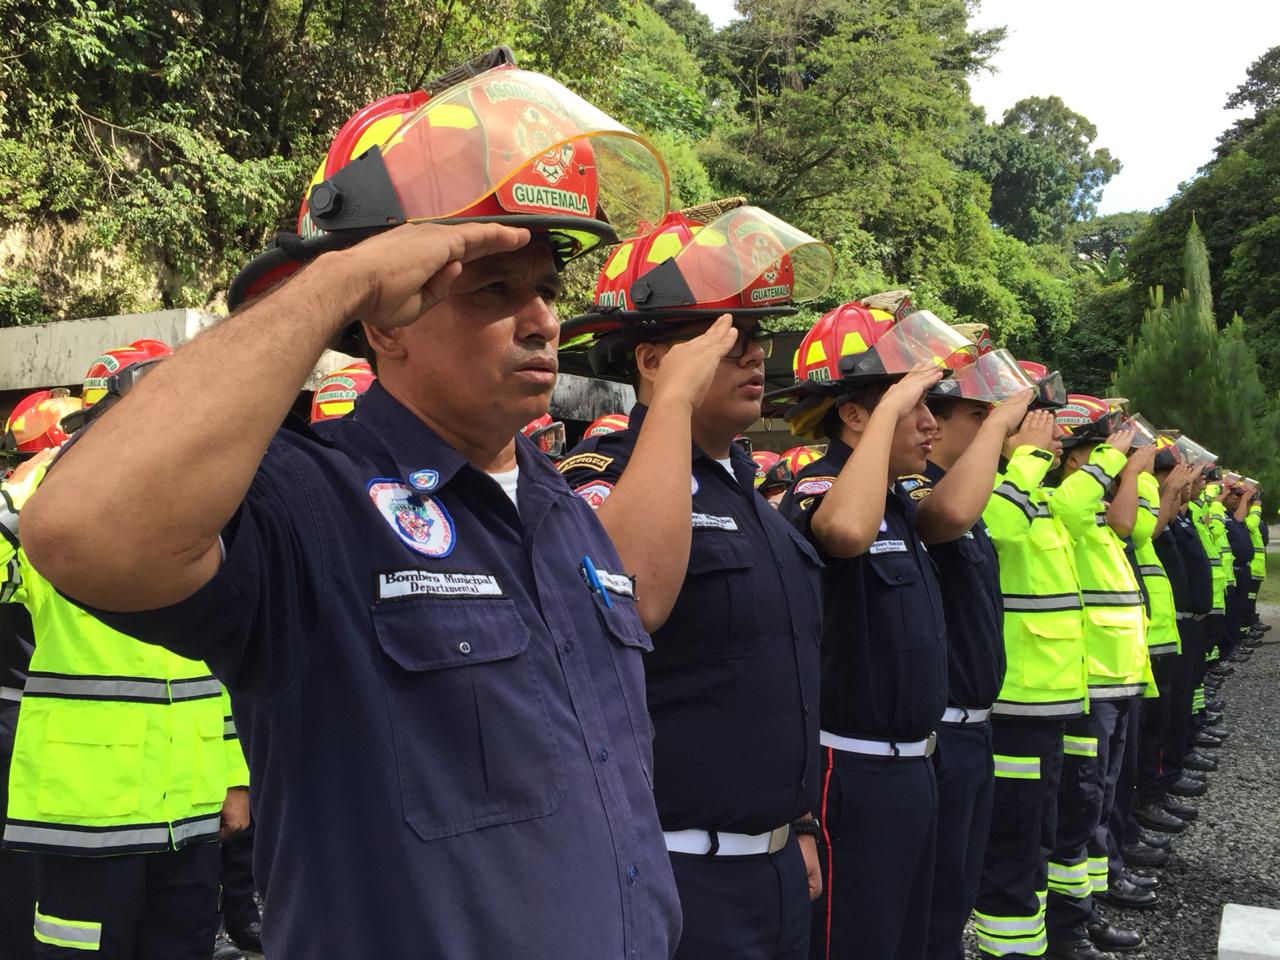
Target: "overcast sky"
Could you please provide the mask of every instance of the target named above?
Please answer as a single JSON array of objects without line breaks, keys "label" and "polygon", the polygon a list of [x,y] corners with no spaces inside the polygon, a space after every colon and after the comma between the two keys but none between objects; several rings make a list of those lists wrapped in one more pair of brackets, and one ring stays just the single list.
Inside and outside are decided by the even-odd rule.
[{"label": "overcast sky", "polygon": [[[1070,108],[1088,117],[1098,128],[1097,146],[1105,146],[1124,163],[1124,169],[1107,185],[1099,210],[1103,213],[1159,207],[1211,157],[1217,137],[1237,115],[1221,108],[1226,98],[1244,79],[1248,64],[1280,41],[1280,0],[1071,0],[984,0],[972,26],[1007,25],[1010,34],[992,63],[997,72],[972,79],[973,98],[993,120],[1023,96],[1058,94]],[[694,0],[719,27],[736,16],[732,0]]]}]

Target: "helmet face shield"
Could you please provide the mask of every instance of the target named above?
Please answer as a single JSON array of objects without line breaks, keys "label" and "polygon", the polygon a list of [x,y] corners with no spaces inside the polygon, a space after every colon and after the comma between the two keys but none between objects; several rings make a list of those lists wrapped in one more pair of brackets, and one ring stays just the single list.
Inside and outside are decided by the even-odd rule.
[{"label": "helmet face shield", "polygon": [[726,211],[709,224],[691,227],[691,240],[670,253],[687,290],[665,290],[655,285],[650,306],[712,304],[741,294],[743,306],[754,307],[805,301],[821,296],[829,288],[836,270],[833,250],[803,231],[757,207],[743,206]]},{"label": "helmet face shield", "polygon": [[1149,422],[1140,414],[1133,414],[1122,423],[1121,429],[1134,429],[1134,438],[1132,442],[1132,447],[1138,447],[1150,445],[1156,443],[1156,432]]},{"label": "helmet face shield", "polygon": [[[413,222],[486,215],[473,207],[491,196],[496,203],[491,216],[507,214],[604,220],[624,235],[635,231],[641,221],[655,222],[665,214],[670,193],[666,165],[647,141],[547,76],[516,69],[492,69],[439,93],[415,111],[379,145],[381,160],[399,206],[399,217],[389,222]],[[314,189],[310,203],[313,227],[324,229],[330,198],[316,193],[329,188],[323,182]]]},{"label": "helmet face shield", "polygon": [[1008,351],[1001,349],[981,354],[976,360],[955,371],[953,380],[961,398],[993,403],[1002,401],[1022,390],[1033,389],[1037,386]]},{"label": "helmet face shield", "polygon": [[1174,448],[1182,458],[1182,462],[1193,465],[1199,463],[1208,466],[1215,464],[1219,457],[1188,437],[1184,435],[1179,437],[1174,444]]},{"label": "helmet face shield", "polygon": [[[880,369],[869,373],[897,374],[906,373],[921,364],[939,366],[957,372],[975,363],[978,358],[978,348],[960,333],[927,310],[920,310],[911,314],[884,332],[872,347]],[[841,371],[845,374],[862,372],[861,357],[854,355],[841,358]]]},{"label": "helmet face shield", "polygon": [[566,437],[565,424],[560,421],[555,421],[533,434],[531,438],[540,451],[552,459],[558,459],[563,456],[566,445]]}]

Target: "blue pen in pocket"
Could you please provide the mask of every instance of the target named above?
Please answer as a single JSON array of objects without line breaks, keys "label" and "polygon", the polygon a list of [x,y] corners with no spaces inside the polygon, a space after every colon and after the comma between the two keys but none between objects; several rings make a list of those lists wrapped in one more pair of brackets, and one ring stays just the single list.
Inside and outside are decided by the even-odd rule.
[{"label": "blue pen in pocket", "polygon": [[612,605],[611,600],[599,577],[599,575],[594,565],[589,556],[583,556],[582,561],[583,569],[588,583],[593,591],[597,593],[602,599],[606,607],[611,609]]}]

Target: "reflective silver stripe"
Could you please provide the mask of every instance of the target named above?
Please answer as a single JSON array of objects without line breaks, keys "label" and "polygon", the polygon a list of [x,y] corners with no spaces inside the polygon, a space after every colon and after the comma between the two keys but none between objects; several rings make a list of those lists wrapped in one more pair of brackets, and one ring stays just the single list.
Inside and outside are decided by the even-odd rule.
[{"label": "reflective silver stripe", "polygon": [[1029,496],[1011,483],[1006,481],[998,485],[993,492],[993,495],[1000,496],[1018,506],[1029,519],[1034,519],[1038,513]]},{"label": "reflective silver stripe", "polygon": [[1220,557],[1216,558],[1210,557],[1209,560],[1211,566],[1221,567],[1222,561]]},{"label": "reflective silver stripe", "polygon": [[1140,592],[1132,591],[1082,591],[1081,596],[1086,606],[1135,606],[1142,605],[1142,596]]},{"label": "reflective silver stripe", "polygon": [[179,823],[174,823],[171,828],[174,844],[180,846],[193,840],[217,836],[220,829],[220,814],[214,814],[209,816]]},{"label": "reflective silver stripe", "polygon": [[1146,684],[1134,684],[1114,686],[1096,686],[1092,684],[1088,687],[1090,698],[1095,700],[1104,699],[1122,699],[1143,693],[1146,688]]},{"label": "reflective silver stripe", "polygon": [[174,681],[170,681],[171,696],[173,701],[179,701],[204,698],[221,695],[222,688],[220,683],[215,677],[208,677]]},{"label": "reflective silver stripe", "polygon": [[1022,703],[1006,701],[998,701],[992,708],[994,714],[1000,715],[1055,718],[1068,718],[1079,715],[1084,710],[1084,699],[1042,704]]},{"label": "reflective silver stripe", "polygon": [[22,583],[21,569],[16,556],[6,562],[3,578],[0,582],[0,603],[9,601],[13,596]]},{"label": "reflective silver stripe", "polygon": [[234,722],[231,718],[224,718],[224,737],[232,737],[237,736],[237,731]]},{"label": "reflective silver stripe", "polygon": [[162,680],[134,678],[128,679],[54,676],[32,673],[28,678],[25,689],[27,696],[77,697],[97,699],[128,699],[169,703],[168,684]]},{"label": "reflective silver stripe", "polygon": [[20,702],[23,696],[23,689],[6,686],[0,686],[0,700]]},{"label": "reflective silver stripe", "polygon": [[3,494],[0,498],[0,536],[6,537],[15,547],[19,544],[18,531],[18,514],[14,509],[7,494]]},{"label": "reflective silver stripe", "polygon": [[1139,497],[1138,501],[1138,505],[1152,514],[1158,517],[1159,513],[1158,506],[1154,506],[1146,498]]},{"label": "reflective silver stripe", "polygon": [[1003,594],[1003,606],[1006,611],[1040,611],[1044,612],[1055,611],[1077,610],[1081,608],[1081,599],[1079,594],[1026,595]]},{"label": "reflective silver stripe", "polygon": [[983,953],[998,956],[1003,956],[1014,954],[1029,956],[1040,956],[1047,948],[1047,934],[1043,931],[1036,936],[1025,938],[1021,937],[1005,942],[986,935],[980,929],[976,932],[980,948]]},{"label": "reflective silver stripe", "polygon": [[1106,526],[1108,522],[1106,513],[1095,513],[1095,524],[1099,526]]},{"label": "reflective silver stripe", "polygon": [[975,926],[979,929],[999,934],[1016,934],[1035,935],[1044,927],[1044,919],[1037,914],[1030,917],[1007,917],[999,918],[979,913],[974,911]]},{"label": "reflective silver stripe", "polygon": [[100,922],[66,920],[42,914],[37,902],[34,917],[34,937],[41,942],[76,950],[96,951],[100,950],[102,927]]},{"label": "reflective silver stripe", "polygon": [[995,756],[994,761],[994,770],[997,777],[1007,777],[1025,779],[1040,779],[1040,762],[1038,757],[1021,758],[1001,756]]},{"label": "reflective silver stripe", "polygon": [[1087,861],[1076,864],[1066,865],[1049,861],[1047,865],[1047,874],[1050,879],[1069,882],[1078,882],[1087,880],[1088,874]]},{"label": "reflective silver stripe", "polygon": [[1177,652],[1177,643],[1167,643],[1150,646],[1148,651],[1150,656],[1159,656]]},{"label": "reflective silver stripe", "polygon": [[1098,464],[1088,463],[1079,468],[1092,477],[1105,489],[1109,488],[1112,479]]},{"label": "reflective silver stripe", "polygon": [[866,755],[893,757],[927,757],[932,755],[936,739],[933,734],[924,740],[891,742],[847,737],[820,730],[820,745],[845,752]]},{"label": "reflective silver stripe", "polygon": [[102,851],[126,847],[151,847],[161,850],[169,845],[169,829],[165,826],[127,827],[111,830],[82,830],[64,829],[53,826],[30,826],[10,822],[5,826],[4,839],[6,844],[17,846],[61,847],[70,850],[83,850]]},{"label": "reflective silver stripe", "polygon": [[1166,576],[1164,568],[1157,564],[1152,565],[1140,565],[1139,570],[1143,576],[1149,576],[1162,577]]}]

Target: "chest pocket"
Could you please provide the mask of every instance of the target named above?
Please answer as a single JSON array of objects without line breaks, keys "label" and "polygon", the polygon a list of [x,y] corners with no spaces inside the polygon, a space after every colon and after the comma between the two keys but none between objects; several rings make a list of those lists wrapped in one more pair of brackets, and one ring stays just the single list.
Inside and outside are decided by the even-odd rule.
[{"label": "chest pocket", "polygon": [[568,786],[533,654],[528,650],[531,633],[510,599],[419,598],[374,605],[371,612],[378,641],[385,658],[383,668],[406,822],[426,841],[488,827],[546,816],[557,808]]},{"label": "chest pocket", "polygon": [[738,532],[715,530],[694,530],[686,579],[670,616],[658,636],[662,655],[686,660],[705,661],[740,659],[757,655],[764,639],[757,628],[755,579],[754,574],[755,558],[746,537]]},{"label": "chest pocket", "polygon": [[653,642],[635,613],[634,601],[611,594],[612,608],[597,602],[596,607],[610,641],[610,652],[627,711],[638,756],[649,787],[653,787],[653,746],[654,731],[646,700],[646,687],[643,656],[653,651]]},{"label": "chest pocket", "polygon": [[[927,588],[910,552],[886,552],[877,554],[868,554],[866,559],[872,575],[867,584],[868,596],[873,611],[878,610],[883,633],[881,641],[884,646],[900,650],[920,649],[929,645],[934,639],[935,631]],[[870,619],[874,624],[877,618],[873,615]]]},{"label": "chest pocket", "polygon": [[976,565],[985,563],[986,558],[982,547],[974,536],[963,536],[956,541],[956,552],[965,560]]}]

